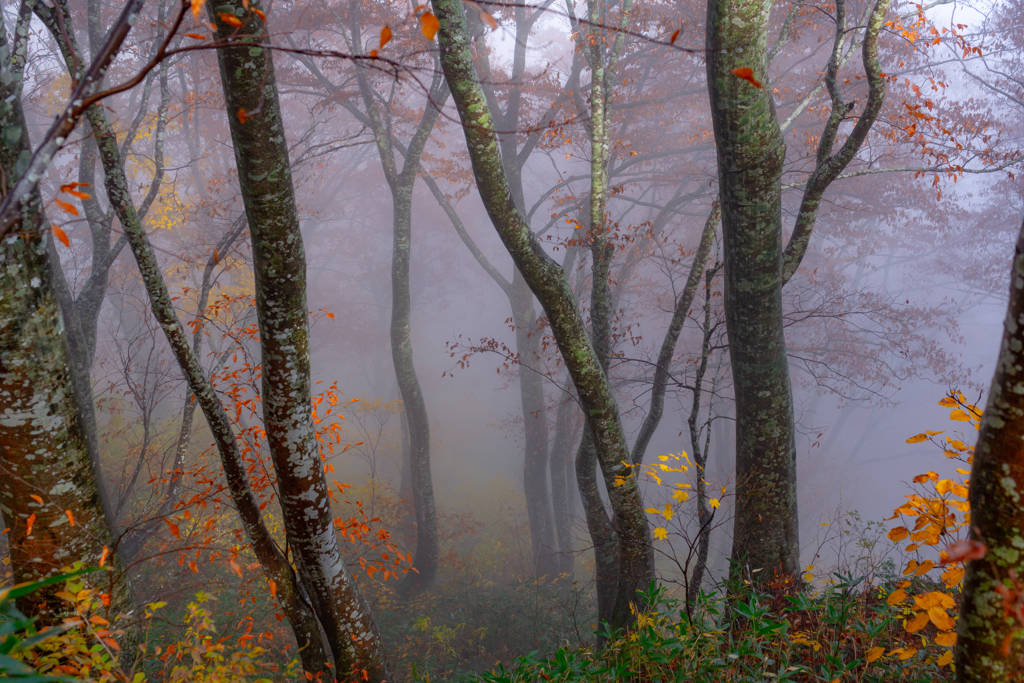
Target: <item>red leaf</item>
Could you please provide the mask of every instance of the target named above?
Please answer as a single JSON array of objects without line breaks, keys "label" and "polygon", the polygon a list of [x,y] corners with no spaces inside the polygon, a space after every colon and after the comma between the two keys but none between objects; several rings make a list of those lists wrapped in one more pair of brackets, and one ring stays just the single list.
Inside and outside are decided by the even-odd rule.
[{"label": "red leaf", "polygon": [[206,40],[206,36],[202,35],[203,34],[191,33],[185,33],[184,35],[191,38],[199,40]]},{"label": "red leaf", "polygon": [[674,43],[678,37],[681,31],[680,30],[676,30],[672,35],[670,39],[670,44],[674,44]]},{"label": "red leaf", "polygon": [[224,23],[237,28],[242,26],[242,21],[237,17],[233,14],[229,13],[220,13],[216,16]]},{"label": "red leaf", "polygon": [[77,217],[79,214],[76,208],[71,204],[58,199],[54,199],[55,203],[67,212]]},{"label": "red leaf", "polygon": [[65,232],[60,228],[56,226],[51,226],[51,231],[54,236],[63,243],[66,247],[70,247],[69,239]]},{"label": "red leaf", "polygon": [[753,86],[759,89],[762,88],[762,83],[753,77],[753,72],[752,68],[742,67],[730,71],[738,77],[750,82]]},{"label": "red leaf", "polygon": [[162,519],[168,525],[170,533],[176,538],[180,538],[180,533],[178,525],[165,518]]}]

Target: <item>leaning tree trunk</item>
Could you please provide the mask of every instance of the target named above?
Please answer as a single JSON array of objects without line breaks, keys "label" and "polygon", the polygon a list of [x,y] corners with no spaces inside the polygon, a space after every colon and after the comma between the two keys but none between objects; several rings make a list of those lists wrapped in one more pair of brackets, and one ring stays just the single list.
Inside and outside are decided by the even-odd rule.
[{"label": "leaning tree trunk", "polygon": [[[34,581],[53,575],[76,561],[97,562],[105,546],[115,547],[110,532],[112,517],[101,492],[98,463],[93,462],[77,412],[70,357],[50,270],[61,266],[50,262],[47,245],[50,235],[37,188],[23,209],[21,223],[0,244],[0,415],[0,509],[10,529],[8,536],[14,583]],[[31,147],[20,98],[26,41],[16,41],[12,56],[0,15],[0,76],[0,156],[0,166],[8,188],[21,177]],[[17,599],[22,612],[38,618],[41,625],[58,625],[66,614],[69,605],[56,595],[63,588],[55,585]],[[111,605],[119,611],[131,608],[127,582],[123,581],[116,583]]]},{"label": "leaning tree trunk", "polygon": [[[262,3],[233,0],[208,9],[225,47],[218,49],[218,60],[241,189],[252,238],[256,299],[262,358],[262,404],[269,449],[275,466],[284,524],[296,565],[333,652],[338,675],[362,677],[375,682],[391,678],[377,626],[343,560],[334,527],[326,480],[312,420],[308,312],[306,297],[306,263],[271,52],[260,45],[268,43],[264,20],[254,12]],[[223,20],[230,12],[242,25],[237,28]]]},{"label": "leaning tree trunk", "polygon": [[988,547],[985,557],[968,562],[956,646],[956,680],[960,683],[1008,683],[1019,680],[1024,658],[1024,624],[1012,610],[1024,597],[1024,507],[1021,503],[1021,493],[1024,489],[1024,227],[1023,223],[1016,245],[1010,276],[1010,295],[1001,345],[975,451],[970,484],[972,538]]},{"label": "leaning tree trunk", "polygon": [[[736,477],[737,495],[733,547],[734,569],[762,570],[753,576],[766,580],[776,571],[794,574],[799,566],[795,436],[792,392],[783,331],[781,179],[786,146],[779,129],[766,70],[770,2],[758,0],[708,0],[706,38],[707,72],[712,117],[718,155],[719,185],[723,230],[725,282],[724,297],[736,407]],[[734,74],[734,70],[748,68],[765,87],[758,87]]]},{"label": "leaning tree trunk", "polygon": [[520,272],[542,305],[588,420],[589,429],[608,492],[618,544],[616,559],[617,575],[614,605],[601,618],[615,628],[628,628],[636,621],[631,607],[638,599],[638,592],[646,589],[653,573],[650,561],[650,535],[640,491],[628,461],[629,453],[615,398],[590,338],[565,273],[547,254],[514,202],[503,166],[493,119],[473,65],[469,45],[470,39],[461,1],[453,0],[432,0],[440,25],[441,63],[462,122],[477,185],[491,221]]}]

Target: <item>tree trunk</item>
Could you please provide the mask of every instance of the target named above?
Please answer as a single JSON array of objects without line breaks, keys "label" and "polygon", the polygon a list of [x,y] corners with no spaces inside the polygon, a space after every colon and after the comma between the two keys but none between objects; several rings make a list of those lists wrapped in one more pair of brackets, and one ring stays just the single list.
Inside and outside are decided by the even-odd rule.
[{"label": "tree trunk", "polygon": [[[217,23],[219,40],[228,44],[217,53],[242,196],[252,238],[257,312],[262,356],[262,407],[269,448],[275,467],[285,528],[298,571],[330,643],[338,676],[364,676],[375,682],[391,678],[377,626],[342,558],[335,532],[325,476],[312,421],[305,258],[271,51],[256,46],[231,47],[232,40],[261,43],[268,39],[264,22],[254,11],[263,3],[234,0],[209,9],[211,20]],[[243,23],[238,29],[222,19],[230,11]]]},{"label": "tree trunk", "polygon": [[[287,559],[274,542],[263,522],[258,504],[249,487],[246,471],[230,422],[199,362],[189,345],[183,328],[178,319],[152,247],[144,231],[130,192],[116,135],[102,106],[92,106],[88,113],[105,173],[104,184],[110,203],[121,223],[133,252],[155,316],[163,329],[170,347],[192,391],[203,410],[221,456],[226,481],[244,529],[267,576],[276,583],[281,604],[295,635],[304,669],[312,675],[329,676],[327,653],[321,642],[319,627],[312,610],[304,601],[295,575]],[[52,9],[37,7],[36,12],[53,36],[68,65],[84,63],[75,43],[71,17],[63,0]],[[63,31],[56,17],[58,11],[63,13],[63,23],[69,30]]]},{"label": "tree trunk", "polygon": [[589,336],[565,273],[547,254],[513,201],[502,163],[493,121],[471,59],[468,34],[462,3],[455,0],[434,0],[433,6],[440,23],[441,59],[445,75],[461,118],[478,188],[492,222],[516,266],[542,305],[586,415],[597,458],[608,489],[618,543],[616,561],[618,572],[614,605],[602,617],[614,628],[627,628],[635,621],[630,605],[638,600],[638,591],[645,591],[652,576],[650,557],[650,534],[639,488],[628,461],[629,453],[615,398]]},{"label": "tree trunk", "polygon": [[[70,357],[50,270],[61,266],[50,262],[47,244],[51,237],[37,188],[22,209],[22,222],[0,244],[0,397],[0,500],[0,509],[9,527],[10,556],[14,582],[38,581],[78,561],[96,563],[104,547],[115,547],[110,532],[112,517],[100,485],[98,463],[94,462],[77,412]],[[32,151],[21,103],[23,53],[9,51],[3,22],[0,16],[0,49],[4,57],[0,67],[7,78],[0,80],[0,166],[5,180],[5,192],[21,177]],[[19,608],[26,614],[39,618],[40,625],[59,625],[69,606],[56,595],[63,587],[54,585],[18,599]],[[118,613],[130,608],[129,587],[125,581],[117,581],[111,605]]]},{"label": "tree trunk", "polygon": [[[735,569],[750,571],[757,580],[769,579],[777,570],[792,575],[799,567],[795,435],[792,393],[783,332],[781,178],[786,147],[779,129],[767,74],[768,26],[772,3],[755,0],[709,0],[706,31],[707,75],[718,162],[723,231],[725,280],[724,296],[736,408],[736,510],[732,556]],[[757,87],[731,72],[748,67],[765,87]]]},{"label": "tree trunk", "polygon": [[987,546],[986,556],[967,563],[956,650],[956,680],[960,683],[1008,683],[1019,680],[1024,654],[1024,624],[1009,610],[1024,593],[1024,506],[1021,502],[1021,493],[1024,489],[1024,313],[1024,227],[1023,223],[1016,245],[1010,277],[1010,294],[1002,341],[974,455],[970,486],[972,538]]}]

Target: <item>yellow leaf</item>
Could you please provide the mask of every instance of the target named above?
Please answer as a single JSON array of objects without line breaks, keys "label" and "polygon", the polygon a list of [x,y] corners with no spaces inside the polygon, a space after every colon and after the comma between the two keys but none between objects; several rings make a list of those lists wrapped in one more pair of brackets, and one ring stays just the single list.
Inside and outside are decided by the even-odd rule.
[{"label": "yellow leaf", "polygon": [[953,567],[942,573],[942,578],[948,588],[953,588],[959,585],[963,579],[965,571],[963,567]]},{"label": "yellow leaf", "polygon": [[927,560],[918,566],[914,574],[919,577],[923,575],[929,571],[936,566],[935,562],[931,560]]},{"label": "yellow leaf", "polygon": [[950,397],[946,397],[941,400],[938,403],[939,406],[950,408],[957,407],[958,403],[954,398]]},{"label": "yellow leaf", "polygon": [[940,435],[944,433],[944,430],[940,431],[934,431],[926,430],[926,434],[930,436]]},{"label": "yellow leaf", "polygon": [[432,41],[438,32],[440,27],[439,22],[435,15],[431,11],[426,11],[419,18],[421,30],[428,40]]},{"label": "yellow leaf", "polygon": [[954,647],[957,641],[957,634],[954,632],[950,632],[946,633],[941,633],[936,635],[934,639],[937,644],[944,647]]},{"label": "yellow leaf", "polygon": [[713,498],[708,501],[708,504],[713,508],[718,509],[720,506],[720,502],[717,498]]},{"label": "yellow leaf", "polygon": [[907,623],[906,627],[907,633],[914,633],[924,628],[929,622],[929,616],[927,612],[919,612],[912,620]]},{"label": "yellow leaf", "polygon": [[908,575],[914,573],[918,566],[918,563],[914,560],[909,560],[907,567],[903,570],[903,575]]},{"label": "yellow leaf", "polygon": [[945,631],[950,631],[955,628],[956,622],[947,614],[945,610],[940,607],[933,607],[928,609],[927,613],[930,620],[938,629]]},{"label": "yellow leaf", "polygon": [[889,539],[895,543],[901,541],[909,536],[909,530],[905,527],[902,526],[891,529],[887,536]]},{"label": "yellow leaf", "polygon": [[881,657],[884,653],[884,647],[875,647],[870,650],[867,655],[866,659],[867,663],[871,663],[875,661]]},{"label": "yellow leaf", "polygon": [[904,661],[914,656],[917,652],[916,648],[907,648],[902,650],[899,655],[899,660]]},{"label": "yellow leaf", "polygon": [[949,650],[940,657],[937,661],[937,666],[947,666],[952,662],[954,654],[952,650]]},{"label": "yellow leaf", "polygon": [[887,601],[890,605],[895,605],[905,600],[907,596],[907,592],[901,588],[894,591],[888,596]]},{"label": "yellow leaf", "polygon": [[924,433],[921,433],[906,439],[906,443],[917,443],[925,441],[928,439],[928,435]]},{"label": "yellow leaf", "polygon": [[655,539],[661,540],[665,540],[667,537],[667,530],[662,527],[658,527],[653,530],[653,535]]},{"label": "yellow leaf", "polygon": [[958,409],[951,412],[950,419],[956,421],[970,421],[970,417],[964,410]]}]

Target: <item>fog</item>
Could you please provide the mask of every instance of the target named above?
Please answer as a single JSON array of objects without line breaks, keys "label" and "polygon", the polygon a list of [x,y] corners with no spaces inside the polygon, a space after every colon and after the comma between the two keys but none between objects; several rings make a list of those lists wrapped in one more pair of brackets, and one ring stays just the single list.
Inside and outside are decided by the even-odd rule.
[{"label": "fog", "polygon": [[[298,672],[295,621],[268,559],[273,545],[333,649],[329,588],[314,582],[290,506],[322,496],[320,543],[342,557],[341,575],[365,601],[397,680],[445,680],[538,650],[590,646],[604,611],[593,507],[627,540],[623,491],[638,486],[654,578],[684,600],[694,579],[706,592],[725,591],[740,514],[769,517],[757,535],[774,538],[783,517],[738,502],[763,494],[736,471],[742,462],[770,462],[774,439],[795,444],[793,555],[781,565],[823,590],[834,570],[896,577],[907,558],[939,559],[937,544],[909,553],[885,536],[922,472],[962,479],[947,443],[975,444],[980,415],[951,422],[950,405],[985,407],[999,352],[1013,252],[1024,206],[1020,173],[1024,106],[1018,72],[1023,42],[1019,2],[892,4],[873,39],[865,27],[881,4],[841,1],[846,30],[836,43],[836,3],[775,3],[764,40],[738,49],[743,58],[709,91],[708,56],[738,54],[708,48],[704,2],[455,3],[477,80],[464,89],[455,78],[456,29],[439,6],[363,1],[146,2],[101,81],[107,92],[83,115],[84,69],[113,35],[124,3],[101,0],[3,2],[5,94],[24,109],[25,148],[17,118],[4,119],[3,196],[40,196],[40,257],[52,282],[43,288],[60,322],[48,336],[5,311],[10,347],[58,368],[27,383],[75,388],[47,401],[71,433],[53,452],[81,454],[39,467],[19,458],[16,431],[0,434],[3,586],[116,557],[125,603],[156,643],[178,639],[199,591],[217,600],[210,617],[222,635],[258,634],[282,680]],[[759,321],[777,298],[790,388],[752,390],[738,403],[731,335],[747,334],[739,357],[766,388],[774,332]],[[224,467],[233,447],[270,542],[260,552],[253,521]],[[63,472],[96,488],[82,512],[49,479]],[[742,169],[743,147],[764,144],[758,101],[780,141]],[[729,194],[722,182],[737,173],[769,194]],[[82,548],[61,537],[64,512],[81,518]],[[781,225],[740,220],[781,204]],[[590,458],[597,500],[576,480]],[[737,425],[757,419],[761,436],[736,436]],[[152,680],[173,680],[153,662],[139,665]],[[4,356],[6,382],[27,362]],[[880,66],[865,63],[864,41],[874,41]],[[41,551],[32,528],[54,530]],[[69,134],[54,132],[73,112],[77,124]],[[764,247],[736,256],[756,234]],[[482,129],[493,145],[466,140]]]}]

